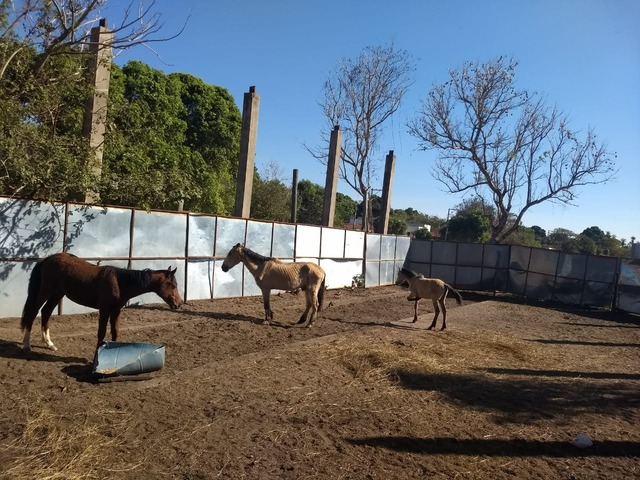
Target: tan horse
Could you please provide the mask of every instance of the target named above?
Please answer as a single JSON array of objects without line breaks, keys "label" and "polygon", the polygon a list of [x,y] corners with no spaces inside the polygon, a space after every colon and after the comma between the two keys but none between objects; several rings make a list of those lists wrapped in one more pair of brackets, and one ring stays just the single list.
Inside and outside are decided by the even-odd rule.
[{"label": "tan horse", "polygon": [[154,292],[168,304],[171,309],[177,309],[183,302],[179,293],[175,275],[176,269],[158,270],[130,270],[107,266],[98,266],[67,253],[58,253],[40,260],[35,266],[30,276],[27,299],[25,303],[21,320],[21,327],[24,332],[23,349],[30,350],[30,334],[35,317],[41,309],[42,338],[49,349],[58,350],[50,339],[48,322],[53,311],[64,296],[81,305],[99,310],[98,346],[104,340],[108,322],[111,327],[111,339],[117,341],[119,316],[121,310],[129,299],[148,292]]},{"label": "tan horse", "polygon": [[462,297],[458,291],[440,279],[427,278],[422,275],[405,268],[399,268],[396,285],[408,284],[410,290],[410,294],[406,299],[415,302],[414,307],[414,317],[413,322],[416,322],[418,318],[417,311],[418,301],[422,298],[430,298],[434,305],[435,315],[431,324],[427,329],[435,329],[437,319],[441,308],[443,313],[443,324],[441,330],[446,330],[446,307],[445,303],[448,293],[451,292],[456,298],[458,304],[462,305]]},{"label": "tan horse", "polygon": [[304,324],[309,327],[313,324],[316,314],[321,310],[324,296],[326,274],[322,268],[316,264],[299,262],[286,263],[274,258],[266,257],[255,252],[238,243],[230,250],[221,267],[225,273],[241,261],[253,276],[258,286],[262,291],[265,313],[265,318],[263,324],[268,324],[273,318],[273,312],[270,306],[270,293],[272,289],[289,291],[304,290],[306,298],[306,309],[297,323]]}]

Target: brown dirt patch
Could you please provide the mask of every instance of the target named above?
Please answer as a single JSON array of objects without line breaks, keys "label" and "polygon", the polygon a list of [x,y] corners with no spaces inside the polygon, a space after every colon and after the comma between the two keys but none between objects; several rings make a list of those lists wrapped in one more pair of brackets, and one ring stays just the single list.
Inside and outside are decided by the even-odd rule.
[{"label": "brown dirt patch", "polygon": [[[636,316],[590,311],[573,311],[515,303],[513,299],[485,297],[467,293],[462,308],[449,301],[448,332],[425,330],[432,317],[432,305],[421,302],[418,323],[412,324],[413,307],[401,289],[393,286],[367,289],[327,291],[325,310],[312,329],[292,326],[303,308],[303,295],[282,294],[271,299],[278,325],[258,325],[263,314],[261,297],[192,302],[176,312],[160,305],[126,309],[121,316],[121,341],[158,342],[166,345],[166,366],[148,380],[96,383],[90,375],[97,324],[96,314],[55,316],[50,327],[58,352],[44,350],[36,324],[31,354],[20,351],[19,319],[0,319],[0,478],[111,478],[115,479],[310,478],[467,478],[474,479],[551,478],[576,479],[640,477],[640,323]],[[595,445],[582,451],[570,442],[581,433],[589,435]]]}]

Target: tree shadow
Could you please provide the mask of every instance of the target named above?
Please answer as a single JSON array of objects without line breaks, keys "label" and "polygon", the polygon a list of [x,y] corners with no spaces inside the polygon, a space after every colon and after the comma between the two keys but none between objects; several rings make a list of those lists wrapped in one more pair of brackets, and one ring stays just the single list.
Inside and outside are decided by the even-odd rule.
[{"label": "tree shadow", "polygon": [[[0,203],[0,258],[7,259],[21,259],[21,261],[7,261],[0,263],[0,281],[7,280],[14,268],[20,265],[23,270],[29,271],[36,259],[49,254],[56,246],[69,248],[73,246],[73,241],[79,237],[85,225],[97,217],[96,208],[86,205],[74,205],[74,212],[79,213],[80,217],[67,225],[66,238],[62,238],[65,232],[65,212],[67,205],[60,203],[53,203],[22,199],[6,199]],[[99,214],[106,214],[107,210],[104,206]]]},{"label": "tree shadow", "polygon": [[32,361],[37,361],[58,363],[59,362],[68,363],[87,362],[87,359],[81,357],[67,356],[63,356],[57,355],[50,350],[43,347],[32,346],[31,351],[24,351],[20,343],[8,341],[0,339],[0,358],[17,358]]},{"label": "tree shadow", "polygon": [[459,439],[448,437],[436,437],[432,438],[400,436],[375,436],[360,438],[346,438],[347,442],[354,445],[382,448],[399,452],[433,455],[446,454],[478,456],[523,457],[545,456],[550,457],[635,457],[640,456],[640,442],[607,440],[593,441],[592,447],[581,449],[573,445],[568,441],[548,441],[517,439]]},{"label": "tree shadow", "polygon": [[557,373],[545,371],[490,369],[490,373],[515,375],[522,374],[531,378],[496,378],[485,375],[471,375],[444,373],[427,373],[402,369],[390,371],[389,376],[402,387],[412,390],[440,392],[455,404],[467,406],[492,413],[500,423],[533,423],[541,418],[551,418],[558,415],[576,415],[592,413],[595,409],[604,414],[618,415],[640,409],[640,397],[638,396],[637,375],[623,378],[628,381],[604,382],[598,380],[609,380],[612,374],[599,378],[599,372],[581,372],[584,378],[559,379],[539,378]]}]

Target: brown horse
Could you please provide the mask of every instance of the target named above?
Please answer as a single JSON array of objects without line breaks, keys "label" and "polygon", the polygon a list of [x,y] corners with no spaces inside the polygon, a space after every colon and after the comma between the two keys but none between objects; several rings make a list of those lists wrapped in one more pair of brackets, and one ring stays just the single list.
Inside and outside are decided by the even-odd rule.
[{"label": "brown horse", "polygon": [[273,312],[270,306],[270,293],[272,289],[291,291],[305,290],[306,308],[297,324],[305,324],[309,315],[307,326],[309,327],[313,324],[316,314],[321,310],[324,296],[326,274],[321,267],[313,263],[296,262],[285,263],[277,259],[263,256],[237,243],[229,252],[222,264],[222,269],[225,273],[241,261],[254,277],[257,285],[262,291],[265,313],[263,324],[268,324],[273,318]]},{"label": "brown horse", "polygon": [[48,323],[53,310],[64,296],[79,304],[99,310],[98,345],[104,340],[108,321],[110,321],[112,341],[116,341],[118,334],[118,321],[121,310],[129,299],[148,292],[154,292],[166,302],[171,309],[177,309],[183,302],[179,293],[175,275],[176,269],[158,270],[130,270],[107,266],[97,266],[68,253],[58,253],[40,260],[33,269],[28,286],[28,293],[21,320],[21,327],[24,332],[23,349],[30,350],[30,335],[33,322],[41,308],[42,337],[48,348],[58,350],[50,339]]},{"label": "brown horse", "polygon": [[427,329],[435,329],[437,319],[441,308],[443,313],[443,324],[441,330],[446,330],[446,298],[449,292],[455,296],[458,304],[462,305],[462,297],[458,291],[440,279],[431,278],[427,278],[422,275],[405,268],[399,268],[396,285],[408,284],[410,290],[410,294],[406,299],[415,302],[414,307],[414,317],[413,322],[416,322],[418,318],[417,311],[418,301],[422,298],[430,298],[434,305],[435,315],[431,324]]}]

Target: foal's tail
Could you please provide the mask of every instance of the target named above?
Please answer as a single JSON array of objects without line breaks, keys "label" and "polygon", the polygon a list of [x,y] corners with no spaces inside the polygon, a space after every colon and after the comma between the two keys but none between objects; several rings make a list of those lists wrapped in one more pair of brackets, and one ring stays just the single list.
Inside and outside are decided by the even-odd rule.
[{"label": "foal's tail", "polygon": [[322,309],[324,297],[325,285],[326,275],[323,279],[318,292],[318,311],[319,313]]},{"label": "foal's tail", "polygon": [[[30,328],[35,316],[29,311],[36,307],[35,306],[39,292],[41,283],[41,276],[42,262],[38,261],[32,271],[29,280],[27,298],[23,310],[21,320],[21,329]],[[26,320],[31,316],[31,321]]]},{"label": "foal's tail", "polygon": [[462,301],[463,299],[461,295],[458,291],[448,284],[445,284],[446,287],[448,291],[452,293],[455,297],[458,304],[458,305],[462,305]]}]

